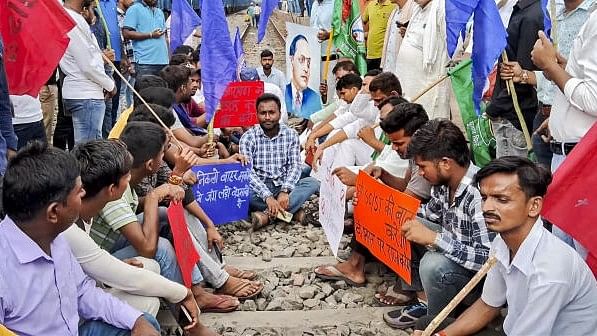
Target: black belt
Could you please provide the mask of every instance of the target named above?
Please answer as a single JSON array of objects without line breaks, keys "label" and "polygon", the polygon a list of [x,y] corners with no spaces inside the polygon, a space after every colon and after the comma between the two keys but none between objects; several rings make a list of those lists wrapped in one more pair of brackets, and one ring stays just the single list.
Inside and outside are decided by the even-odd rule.
[{"label": "black belt", "polygon": [[[330,57],[330,61],[333,61],[339,59],[339,56],[336,54],[331,54]],[[327,56],[322,56],[321,59],[322,62],[325,62],[327,60]]]},{"label": "black belt", "polygon": [[569,154],[573,149],[577,143],[563,143],[554,141],[550,141],[550,149],[554,154],[561,155],[569,155]]}]

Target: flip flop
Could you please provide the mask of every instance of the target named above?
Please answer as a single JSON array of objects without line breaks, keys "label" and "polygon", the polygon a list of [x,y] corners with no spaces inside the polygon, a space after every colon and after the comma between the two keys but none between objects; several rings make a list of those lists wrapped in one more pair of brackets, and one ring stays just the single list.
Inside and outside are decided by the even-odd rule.
[{"label": "flip flop", "polygon": [[[218,299],[216,300],[209,306],[201,308],[201,312],[208,313],[226,313],[234,311],[241,305],[236,297],[224,295],[218,295]],[[239,303],[233,306],[227,305],[226,309],[221,307],[223,303],[233,301],[233,300]]]},{"label": "flip flop", "polygon": [[241,292],[241,291],[255,283],[255,282],[250,281],[245,279],[240,279],[242,280],[237,283],[237,285],[232,288],[231,289],[229,294],[239,299],[240,300],[244,300],[253,298],[260,294],[264,286],[263,283],[259,283],[258,289],[253,293],[249,295],[245,296],[240,296],[237,294]]},{"label": "flip flop", "polygon": [[253,271],[249,271],[241,270],[237,268],[231,266],[227,266],[226,265],[225,270],[229,275],[233,277],[238,278],[249,280],[253,280],[257,277],[257,273]]},{"label": "flip flop", "polygon": [[[385,293],[380,292],[376,293],[374,297],[376,302],[382,306],[402,306],[411,303],[413,303],[416,298],[415,296],[409,296],[403,293],[394,291],[395,286],[390,286]],[[389,304],[381,300],[385,297],[386,298],[390,297],[397,301],[393,304]]]},{"label": "flip flop", "polygon": [[[348,284],[354,287],[362,287],[366,286],[366,282],[360,283],[355,282],[347,277],[341,272],[333,265],[328,265],[324,266],[320,266],[314,269],[315,275],[320,278],[325,280],[340,281],[344,281]],[[323,268],[328,272],[333,275],[329,275],[318,272],[317,270]]]}]

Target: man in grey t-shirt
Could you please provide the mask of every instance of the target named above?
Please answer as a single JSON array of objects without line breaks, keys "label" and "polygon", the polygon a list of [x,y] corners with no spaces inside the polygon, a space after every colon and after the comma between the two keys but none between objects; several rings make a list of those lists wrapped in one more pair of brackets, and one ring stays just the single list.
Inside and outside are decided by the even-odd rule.
[{"label": "man in grey t-shirt", "polygon": [[[380,125],[383,131],[388,135],[393,147],[401,158],[405,158],[407,148],[414,133],[429,120],[426,112],[420,104],[404,103],[395,107],[384,119]],[[352,253],[347,261],[332,265],[320,266],[314,269],[316,276],[328,280],[342,280],[354,286],[359,286],[365,284],[365,262],[370,254],[367,249],[353,238],[351,243]],[[431,184],[418,173],[418,167],[413,160],[409,160],[409,167],[404,178],[393,176],[382,168],[374,166],[367,167],[365,171],[373,177],[380,180],[387,185],[425,202],[430,196]],[[345,184],[354,186],[356,182],[356,175],[345,168],[336,170],[336,174]],[[394,303],[402,303],[409,300],[405,298]],[[357,203],[357,195],[354,196],[353,203]]]}]

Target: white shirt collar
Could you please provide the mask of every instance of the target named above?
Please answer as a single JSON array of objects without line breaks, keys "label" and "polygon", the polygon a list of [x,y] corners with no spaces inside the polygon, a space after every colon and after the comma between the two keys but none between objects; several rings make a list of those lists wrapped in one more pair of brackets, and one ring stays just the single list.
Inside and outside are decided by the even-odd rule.
[{"label": "white shirt collar", "polygon": [[543,222],[539,217],[533,226],[533,227],[520,246],[511,263],[510,262],[510,250],[503,239],[496,240],[495,245],[495,254],[497,259],[505,268],[509,272],[512,267],[516,267],[521,272],[527,276],[532,272],[532,262],[537,246],[543,235]]}]

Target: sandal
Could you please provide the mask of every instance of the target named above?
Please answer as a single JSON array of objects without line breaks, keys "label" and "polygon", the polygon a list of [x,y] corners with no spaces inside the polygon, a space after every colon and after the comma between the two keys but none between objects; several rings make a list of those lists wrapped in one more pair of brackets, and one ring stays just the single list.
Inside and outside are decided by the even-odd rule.
[{"label": "sandal", "polygon": [[[236,285],[230,289],[228,293],[232,296],[236,297],[240,300],[244,300],[253,298],[260,294],[264,287],[263,283],[259,282],[250,281],[245,279],[239,279]],[[246,289],[248,286],[258,284],[258,288],[252,293],[248,295],[244,296],[240,296],[239,293]],[[218,291],[222,290],[220,288]]]},{"label": "sandal", "polygon": [[[340,281],[344,281],[348,284],[354,287],[363,287],[367,284],[365,282],[361,283],[358,283],[348,278],[333,265],[327,265],[325,266],[320,266],[314,269],[315,275],[320,278],[325,280]],[[324,270],[333,275],[324,274],[320,271]]]},{"label": "sandal", "polygon": [[386,323],[393,328],[404,329],[410,328],[414,327],[418,319],[426,315],[427,313],[427,305],[421,302],[417,302],[417,303],[403,308],[385,313],[383,317]]},{"label": "sandal", "polygon": [[249,280],[253,280],[257,277],[257,273],[253,271],[249,271],[241,270],[235,267],[229,266],[225,266],[225,270],[229,275],[233,277],[238,278]]},{"label": "sandal", "polygon": [[410,303],[415,303],[413,302],[416,298],[415,294],[409,295],[401,291],[395,291],[395,286],[391,286],[384,292],[379,292],[375,294],[375,299],[380,305],[385,306],[401,306]]},{"label": "sandal", "polygon": [[[225,295],[214,295],[218,298],[212,302],[208,305],[200,308],[202,313],[226,313],[234,311],[240,306],[240,303],[236,297]],[[234,302],[234,304],[231,303]]]}]

